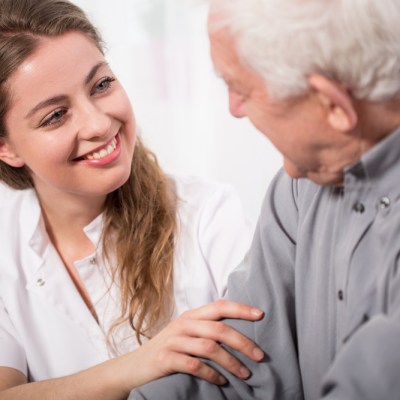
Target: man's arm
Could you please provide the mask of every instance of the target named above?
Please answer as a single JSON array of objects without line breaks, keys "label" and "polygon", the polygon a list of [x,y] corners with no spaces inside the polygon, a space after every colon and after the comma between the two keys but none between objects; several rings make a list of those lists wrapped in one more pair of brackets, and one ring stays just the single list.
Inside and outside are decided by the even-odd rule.
[{"label": "man's arm", "polygon": [[400,332],[400,324],[381,315],[374,318],[359,330],[337,356],[324,381],[322,399],[327,400],[342,400],[346,399],[357,400],[375,400],[379,399],[392,400],[400,399],[400,381],[399,377],[400,365],[400,348],[399,344]]},{"label": "man's arm", "polygon": [[132,392],[128,400],[141,399],[192,399],[227,399],[231,400],[265,398],[298,400],[303,397],[296,350],[296,333],[294,303],[294,269],[297,223],[297,215],[296,196],[294,182],[281,172],[271,185],[267,195],[251,248],[244,261],[231,275],[228,284],[227,298],[240,302],[254,305],[265,311],[266,316],[255,324],[240,320],[226,320],[225,322],[252,339],[262,347],[265,353],[264,359],[258,363],[245,358],[241,353],[234,353],[252,372],[252,376],[245,381],[223,372],[230,382],[223,386],[210,385],[206,382],[187,375],[173,375],[151,383]]},{"label": "man's arm", "polygon": [[361,303],[371,310],[365,310],[359,325],[348,338],[334,360],[323,382],[322,396],[323,400],[341,400],[345,399],[360,400],[374,400],[379,399],[392,400],[400,398],[400,345],[400,212],[400,201],[392,206],[392,211],[372,227],[375,232],[377,248],[381,249],[381,255],[378,278],[376,283],[369,291]]}]

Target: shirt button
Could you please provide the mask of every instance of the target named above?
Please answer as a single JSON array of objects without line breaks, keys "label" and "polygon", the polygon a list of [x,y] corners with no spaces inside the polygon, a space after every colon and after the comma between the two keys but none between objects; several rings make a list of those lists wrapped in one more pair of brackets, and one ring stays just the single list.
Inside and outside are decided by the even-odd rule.
[{"label": "shirt button", "polygon": [[93,257],[89,260],[90,264],[94,265],[95,263],[96,265],[96,259],[97,258]]},{"label": "shirt button", "polygon": [[390,205],[390,201],[389,197],[385,196],[380,199],[379,205],[381,209],[385,209],[389,207]]},{"label": "shirt button", "polygon": [[43,286],[45,284],[45,280],[44,280],[41,278],[39,278],[36,282],[37,285],[39,286]]},{"label": "shirt button", "polygon": [[344,291],[340,290],[338,292],[338,298],[341,302],[343,300],[344,296],[343,292]]},{"label": "shirt button", "polygon": [[365,211],[365,207],[362,203],[358,202],[356,202],[353,206],[353,211],[357,212],[358,213],[363,213]]}]

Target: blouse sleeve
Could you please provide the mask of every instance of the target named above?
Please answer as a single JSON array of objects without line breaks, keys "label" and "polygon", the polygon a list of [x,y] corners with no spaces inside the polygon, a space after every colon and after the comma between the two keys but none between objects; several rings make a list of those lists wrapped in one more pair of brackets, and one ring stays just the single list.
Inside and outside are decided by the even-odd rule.
[{"label": "blouse sleeve", "polygon": [[5,307],[2,299],[0,296],[0,366],[17,369],[27,376],[27,364],[24,350],[21,344],[16,331]]}]

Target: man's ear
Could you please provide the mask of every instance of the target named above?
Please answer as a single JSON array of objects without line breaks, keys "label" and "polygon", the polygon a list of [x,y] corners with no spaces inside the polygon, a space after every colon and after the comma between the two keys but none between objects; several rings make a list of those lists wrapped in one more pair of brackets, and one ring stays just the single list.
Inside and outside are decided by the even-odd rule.
[{"label": "man's ear", "polygon": [[322,105],[327,111],[327,119],[332,128],[338,131],[347,132],[351,131],[356,126],[358,119],[356,111],[354,107],[352,99],[345,87],[321,75],[315,74],[310,76],[308,80],[310,86],[316,93]]},{"label": "man's ear", "polygon": [[15,152],[12,147],[10,143],[9,144],[5,138],[0,138],[0,160],[9,165],[13,167],[23,167],[25,163],[24,162]]}]

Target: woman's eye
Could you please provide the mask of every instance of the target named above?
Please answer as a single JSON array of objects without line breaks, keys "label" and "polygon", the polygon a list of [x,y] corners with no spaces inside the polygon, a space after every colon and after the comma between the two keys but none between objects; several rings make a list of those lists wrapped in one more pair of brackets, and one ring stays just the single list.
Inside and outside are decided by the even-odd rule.
[{"label": "woman's eye", "polygon": [[55,111],[49,116],[49,117],[45,119],[41,125],[42,126],[47,127],[45,126],[50,126],[56,124],[61,121],[61,120],[66,113],[66,110],[64,109],[60,109]]},{"label": "woman's eye", "polygon": [[104,77],[106,78],[101,79],[95,86],[92,92],[92,94],[98,93],[102,93],[106,91],[111,87],[111,83],[115,81],[115,78],[111,77]]}]

